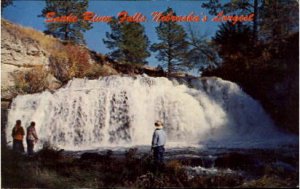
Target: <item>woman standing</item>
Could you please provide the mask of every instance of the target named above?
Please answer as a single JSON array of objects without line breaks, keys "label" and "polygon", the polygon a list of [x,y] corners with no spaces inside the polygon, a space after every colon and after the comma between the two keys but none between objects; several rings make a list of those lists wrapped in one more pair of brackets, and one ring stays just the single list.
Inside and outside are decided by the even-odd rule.
[{"label": "woman standing", "polygon": [[16,124],[12,131],[13,143],[13,150],[16,152],[24,153],[22,152],[24,152],[23,139],[23,138],[25,134],[23,127],[21,125],[21,120],[17,120],[16,123]]}]

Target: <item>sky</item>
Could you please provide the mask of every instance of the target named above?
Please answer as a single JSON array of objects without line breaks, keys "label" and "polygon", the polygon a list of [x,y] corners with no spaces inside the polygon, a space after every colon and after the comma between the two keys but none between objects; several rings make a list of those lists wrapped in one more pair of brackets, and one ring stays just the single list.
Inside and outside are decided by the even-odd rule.
[{"label": "sky", "polygon": [[[151,13],[157,11],[165,11],[169,6],[175,11],[177,15],[188,15],[191,11],[196,15],[206,15],[210,18],[213,18],[206,9],[201,8],[202,3],[206,0],[196,0],[192,1],[186,0],[163,0],[145,1],[133,0],[129,1],[107,0],[90,0],[88,11],[92,11],[99,16],[117,16],[118,13],[124,10],[128,12],[130,16],[138,12],[139,12],[147,17],[147,22],[143,22],[142,24],[145,28],[145,32],[149,39],[151,44],[157,42],[158,42],[155,28],[159,23],[152,21]],[[2,14],[3,18],[27,27],[31,27],[40,31],[44,31],[46,27],[45,18],[38,17],[45,6],[45,1],[39,0],[32,1],[26,0],[14,0],[12,5],[5,8]],[[105,38],[105,33],[111,31],[107,23],[100,22],[98,23],[93,23],[93,29],[90,30],[84,33],[85,39],[88,47],[97,52],[103,54],[110,52],[104,44],[102,39]],[[206,37],[209,38],[215,35],[219,23],[209,21],[204,23],[202,22],[193,23],[192,27],[202,35],[208,36]],[[154,52],[147,60],[150,66],[156,66],[161,63],[156,60]],[[186,22],[181,23],[185,28],[189,24]]]}]

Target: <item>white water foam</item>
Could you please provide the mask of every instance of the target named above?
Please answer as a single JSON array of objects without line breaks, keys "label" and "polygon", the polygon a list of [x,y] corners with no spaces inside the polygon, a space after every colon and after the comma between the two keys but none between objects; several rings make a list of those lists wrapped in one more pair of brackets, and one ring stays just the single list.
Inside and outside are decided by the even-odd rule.
[{"label": "white water foam", "polygon": [[259,103],[243,92],[237,84],[217,78],[195,79],[191,80],[191,87],[163,78],[153,78],[145,76],[132,77],[126,76],[100,77],[98,80],[74,79],[65,86],[52,94],[48,91],[38,94],[18,96],[14,99],[8,116],[7,139],[11,138],[10,132],[16,120],[21,119],[23,126],[27,127],[31,121],[35,121],[38,134],[42,142],[47,141],[56,146],[69,150],[84,150],[105,147],[149,145],[151,141],[154,128],[153,123],[157,120],[163,120],[168,137],[167,147],[180,146],[208,145],[218,147],[243,147],[264,146],[274,144],[276,145],[291,138],[278,132],[272,122]]}]

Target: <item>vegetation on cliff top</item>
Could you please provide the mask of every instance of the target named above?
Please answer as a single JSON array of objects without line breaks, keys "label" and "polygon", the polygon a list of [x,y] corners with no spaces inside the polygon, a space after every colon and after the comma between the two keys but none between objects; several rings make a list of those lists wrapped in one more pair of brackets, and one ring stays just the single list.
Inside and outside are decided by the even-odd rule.
[{"label": "vegetation on cliff top", "polygon": [[52,74],[57,79],[63,83],[65,83],[74,77],[81,78],[85,77],[92,78],[96,78],[98,77],[118,73],[112,67],[103,64],[107,61],[106,57],[91,51],[84,46],[71,43],[64,42],[58,39],[35,30],[31,28],[21,26],[14,24],[2,19],[1,21],[2,27],[7,29],[11,35],[22,41],[30,40],[35,42],[46,52],[49,59],[48,69],[45,64],[44,66],[29,67],[30,69],[21,73],[12,74],[15,80],[16,88],[10,89],[19,94],[40,92],[45,89],[46,80],[48,73]]}]

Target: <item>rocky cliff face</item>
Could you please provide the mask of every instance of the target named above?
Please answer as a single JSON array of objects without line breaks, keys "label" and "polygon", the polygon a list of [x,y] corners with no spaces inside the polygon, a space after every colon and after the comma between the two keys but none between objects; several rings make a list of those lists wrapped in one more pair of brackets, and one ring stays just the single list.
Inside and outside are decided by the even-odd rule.
[{"label": "rocky cliff face", "polygon": [[[11,23],[7,23],[2,25],[2,29],[1,30],[2,34],[1,39],[1,81],[2,99],[9,99],[14,96],[9,89],[15,85],[13,74],[17,74],[21,72],[25,72],[29,70],[39,66],[44,67],[47,71],[49,64],[49,53],[44,49],[41,46],[36,40],[29,38],[23,38],[19,37],[20,34],[12,30],[6,25]],[[48,88],[53,89],[60,87],[60,82],[50,74],[47,77],[48,83]]]},{"label": "rocky cliff face", "polygon": [[[20,94],[39,92],[46,89],[54,90],[59,88],[70,79],[74,77],[85,77],[93,79],[103,76],[117,74],[135,75],[146,74],[155,77],[167,76],[162,68],[155,68],[147,66],[125,64],[119,63],[105,56],[90,50],[85,46],[70,44],[49,36],[44,35],[43,33],[30,28],[23,27],[2,19],[1,22],[2,29],[1,44],[1,85],[2,95],[1,100],[2,108],[7,107],[11,99],[21,92],[14,90],[18,88],[19,82],[26,79],[27,75],[19,79],[15,77],[31,71],[30,79],[30,83],[22,83],[24,87],[38,86],[43,81],[42,88],[36,87],[38,89],[22,92]],[[36,75],[42,75],[43,79],[34,76]]]}]

